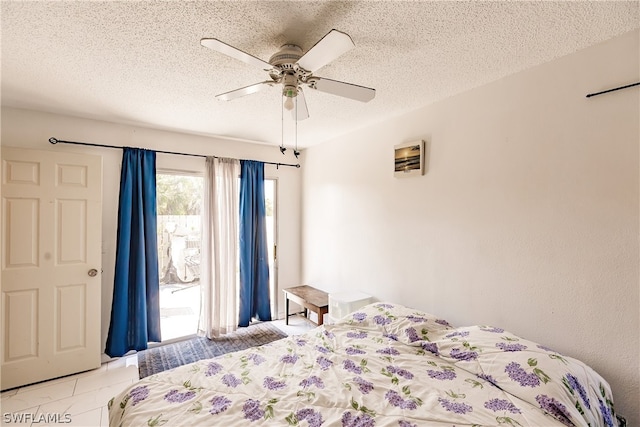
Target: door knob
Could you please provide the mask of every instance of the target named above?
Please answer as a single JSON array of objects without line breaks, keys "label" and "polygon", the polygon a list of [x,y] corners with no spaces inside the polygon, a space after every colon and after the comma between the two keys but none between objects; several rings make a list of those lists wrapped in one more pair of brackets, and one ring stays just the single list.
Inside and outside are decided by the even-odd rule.
[{"label": "door knob", "polygon": [[97,269],[91,269],[88,271],[88,275],[91,277],[95,277],[98,273]]}]

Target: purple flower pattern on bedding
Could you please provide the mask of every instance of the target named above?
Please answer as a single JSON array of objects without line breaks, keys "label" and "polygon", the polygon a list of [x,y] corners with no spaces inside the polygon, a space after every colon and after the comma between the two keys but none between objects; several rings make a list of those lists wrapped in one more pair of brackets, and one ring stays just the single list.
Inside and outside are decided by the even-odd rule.
[{"label": "purple flower pattern on bedding", "polygon": [[393,390],[390,390],[385,393],[385,399],[392,405],[400,408],[409,410],[413,410],[417,409],[418,405],[416,401],[408,398],[404,398],[397,392]]},{"label": "purple flower pattern on bedding", "polygon": [[211,376],[215,375],[222,370],[222,365],[216,362],[210,362],[207,367],[207,369],[205,373],[205,376]]},{"label": "purple flower pattern on bedding", "polygon": [[409,371],[403,368],[398,367],[394,366],[388,366],[387,365],[386,370],[392,374],[395,374],[403,378],[408,379],[413,379],[414,375]]},{"label": "purple flower pattern on bedding", "polygon": [[605,402],[600,399],[598,399],[599,403],[599,408],[604,420],[605,424],[609,427],[613,427],[615,426],[614,421],[615,417],[614,417],[611,405],[605,404]]},{"label": "purple flower pattern on bedding", "polygon": [[283,363],[291,364],[295,364],[297,361],[299,357],[298,355],[294,355],[288,354],[281,357],[280,360]]},{"label": "purple flower pattern on bedding", "polygon": [[515,362],[511,362],[505,367],[505,371],[508,375],[510,379],[518,383],[523,387],[538,387],[540,384],[540,380],[538,376],[534,373],[527,373],[527,371],[521,367],[521,365]]},{"label": "purple flower pattern on bedding", "polygon": [[422,342],[421,345],[422,349],[431,353],[436,356],[440,355],[439,354],[439,351],[436,343],[428,343]]},{"label": "purple flower pattern on bedding", "polygon": [[376,353],[390,355],[399,355],[400,353],[397,349],[389,347],[385,348],[383,348],[376,351]]},{"label": "purple flower pattern on bedding", "polygon": [[474,351],[465,351],[459,348],[455,348],[451,350],[450,355],[453,358],[457,360],[467,361],[471,361],[477,359],[478,357],[478,353]]},{"label": "purple flower pattern on bedding", "polygon": [[363,350],[362,349],[351,346],[349,347],[347,347],[346,350],[345,350],[348,355],[357,355],[363,354],[367,353]]},{"label": "purple flower pattern on bedding", "polygon": [[375,426],[375,422],[373,418],[369,415],[365,413],[358,414],[357,412],[355,415],[350,411],[348,411],[343,414],[341,419],[342,427],[371,427]]},{"label": "purple flower pattern on bedding", "polygon": [[244,418],[252,422],[256,421],[264,417],[265,412],[260,406],[260,401],[253,399],[249,399],[243,404],[242,411],[244,415]]},{"label": "purple flower pattern on bedding", "polygon": [[325,371],[331,367],[333,365],[333,361],[323,356],[319,356],[316,360],[316,362],[320,367],[321,370]]},{"label": "purple flower pattern on bedding", "polygon": [[360,375],[361,373],[362,375],[362,368],[354,363],[352,359],[348,359],[343,361],[343,367],[346,371]]},{"label": "purple flower pattern on bedding", "polygon": [[363,339],[367,337],[368,336],[367,332],[363,331],[351,331],[353,332],[349,332],[345,335],[349,338],[358,339]]},{"label": "purple flower pattern on bedding", "polygon": [[405,330],[405,333],[409,340],[409,342],[413,342],[420,341],[421,339],[415,328],[411,327],[410,327]]},{"label": "purple flower pattern on bedding", "polygon": [[149,388],[146,386],[141,386],[139,387],[135,387],[135,388],[131,390],[130,395],[131,401],[133,406],[146,399],[149,395]]},{"label": "purple flower pattern on bedding", "polygon": [[503,411],[508,412],[515,414],[521,413],[521,410],[518,408],[511,402],[505,399],[494,398],[484,403],[484,407],[491,410],[495,412],[499,412]]},{"label": "purple flower pattern on bedding", "polygon": [[242,384],[242,380],[238,378],[233,374],[229,373],[230,374],[225,374],[222,378],[222,383],[229,387],[234,388],[241,384]]},{"label": "purple flower pattern on bedding", "polygon": [[446,320],[440,319],[436,319],[435,322],[439,324],[444,326],[451,327],[451,326]]},{"label": "purple flower pattern on bedding", "polygon": [[195,392],[191,390],[185,392],[181,392],[176,389],[171,389],[164,397],[165,400],[172,403],[181,403],[191,399],[195,397]]},{"label": "purple flower pattern on bedding", "polygon": [[266,389],[273,391],[282,389],[286,387],[286,382],[284,381],[279,381],[272,377],[268,376],[264,378],[263,385]]},{"label": "purple flower pattern on bedding", "polygon": [[483,327],[481,328],[483,331],[495,333],[504,333],[504,329],[495,327],[487,326],[488,327]]},{"label": "purple flower pattern on bedding", "polygon": [[354,376],[353,381],[357,386],[358,390],[363,394],[367,394],[371,392],[374,388],[374,384],[368,381],[367,381],[360,377],[355,377]]},{"label": "purple flower pattern on bedding", "polygon": [[590,401],[588,397],[585,389],[580,382],[577,377],[569,373],[565,375],[566,384],[570,392],[577,392],[582,402],[587,408],[591,409]]},{"label": "purple flower pattern on bedding", "polygon": [[433,370],[429,369],[431,370],[427,370],[429,377],[439,380],[443,381],[448,380],[454,380],[457,376],[454,370],[453,369],[441,370],[443,371],[437,370]]},{"label": "purple flower pattern on bedding", "polygon": [[377,315],[373,317],[374,322],[378,325],[385,325],[391,323],[392,320],[389,318],[381,315]]},{"label": "purple flower pattern on bedding", "polygon": [[227,410],[232,401],[224,396],[214,396],[210,402],[212,406],[209,412],[213,415],[216,415],[223,412]]},{"label": "purple flower pattern on bedding", "polygon": [[317,345],[316,345],[315,349],[320,352],[326,354],[332,353],[330,352],[332,351],[323,346]]},{"label": "purple flower pattern on bedding", "polygon": [[448,399],[443,398],[439,398],[438,400],[444,409],[445,408],[448,412],[453,412],[459,414],[465,414],[469,412],[473,411],[473,407],[463,402],[458,402],[452,401]]},{"label": "purple flower pattern on bedding", "polygon": [[258,354],[251,354],[246,358],[251,361],[256,365],[260,365],[266,361],[266,359],[262,356]]},{"label": "purple flower pattern on bedding", "polygon": [[496,343],[495,346],[506,352],[508,352],[523,351],[527,349],[527,346],[521,344],[515,343],[507,343],[499,342],[501,343]]},{"label": "purple flower pattern on bedding", "polygon": [[305,388],[309,387],[314,386],[320,389],[324,389],[324,383],[323,381],[320,377],[313,375],[308,378],[302,380],[299,384],[301,386]]},{"label": "purple flower pattern on bedding", "polygon": [[365,313],[359,312],[357,312],[352,315],[354,321],[358,322],[362,322],[366,319],[367,315]]},{"label": "purple flower pattern on bedding", "polygon": [[544,395],[539,395],[535,398],[541,408],[559,420],[564,424],[568,426],[574,426],[574,424],[571,420],[571,417],[567,410],[566,406],[556,400],[555,398]]},{"label": "purple flower pattern on bedding", "polygon": [[492,326],[476,326],[456,328],[438,317],[394,304],[378,303],[367,306],[334,324],[322,326],[303,335],[284,339],[263,347],[254,348],[183,366],[142,380],[123,392],[109,403],[110,424],[118,425],[246,425],[304,427],[341,426],[352,427],[445,425],[577,426],[581,425],[618,427],[610,389],[605,380],[581,362]]},{"label": "purple flower pattern on bedding", "polygon": [[320,427],[323,423],[323,421],[321,413],[310,408],[304,408],[296,411],[296,417],[298,421],[307,421],[309,427]]}]

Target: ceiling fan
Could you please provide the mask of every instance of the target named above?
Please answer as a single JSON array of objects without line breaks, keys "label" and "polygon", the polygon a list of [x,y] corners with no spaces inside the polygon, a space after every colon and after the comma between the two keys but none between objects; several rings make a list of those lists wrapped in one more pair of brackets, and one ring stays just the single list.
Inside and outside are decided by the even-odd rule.
[{"label": "ceiling fan", "polygon": [[282,94],[285,98],[284,108],[291,111],[295,120],[303,120],[309,117],[308,109],[301,86],[306,86],[311,89],[364,102],[372,100],[375,96],[375,89],[316,76],[313,73],[356,46],[348,34],[333,29],[305,53],[299,46],[292,44],[286,44],[266,62],[214,38],[201,38],[201,45],[251,65],[261,68],[269,74],[270,79],[244,87],[216,95],[217,99],[230,100],[254,93],[268,86],[282,85]]}]

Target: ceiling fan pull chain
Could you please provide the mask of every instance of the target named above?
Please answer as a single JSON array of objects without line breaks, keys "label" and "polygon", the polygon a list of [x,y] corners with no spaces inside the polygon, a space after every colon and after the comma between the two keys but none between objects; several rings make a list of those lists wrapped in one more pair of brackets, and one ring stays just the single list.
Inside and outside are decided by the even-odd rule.
[{"label": "ceiling fan pull chain", "polygon": [[284,146],[284,97],[281,97],[281,143],[280,150],[283,155],[285,154],[286,149]]},{"label": "ceiling fan pull chain", "polygon": [[298,150],[298,137],[297,139],[298,131],[297,127],[298,121],[298,97],[296,97],[295,102],[296,103],[295,108],[296,108],[295,113],[295,121],[294,119],[295,125],[295,144],[294,155],[297,159],[299,155],[300,154]]}]

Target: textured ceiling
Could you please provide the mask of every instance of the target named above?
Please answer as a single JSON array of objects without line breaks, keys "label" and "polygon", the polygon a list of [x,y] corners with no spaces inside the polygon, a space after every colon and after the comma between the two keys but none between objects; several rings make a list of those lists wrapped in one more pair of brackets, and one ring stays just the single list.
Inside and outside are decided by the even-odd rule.
[{"label": "textured ceiling", "polygon": [[[375,99],[367,104],[310,90],[305,91],[310,118],[298,124],[298,147],[303,148],[419,107],[553,59],[640,27],[639,2],[566,1],[556,2],[456,2],[256,1],[173,1],[169,2],[133,1],[1,1],[2,46],[2,105],[59,113],[156,128],[242,139],[279,145],[282,137],[281,97],[275,88],[231,101],[217,101],[214,95],[265,80],[268,73],[201,46],[200,38],[216,38],[266,61],[284,43],[298,44],[306,51],[332,28],[350,34],[356,47],[314,74],[377,89]],[[285,127],[292,125],[285,116]]]}]

